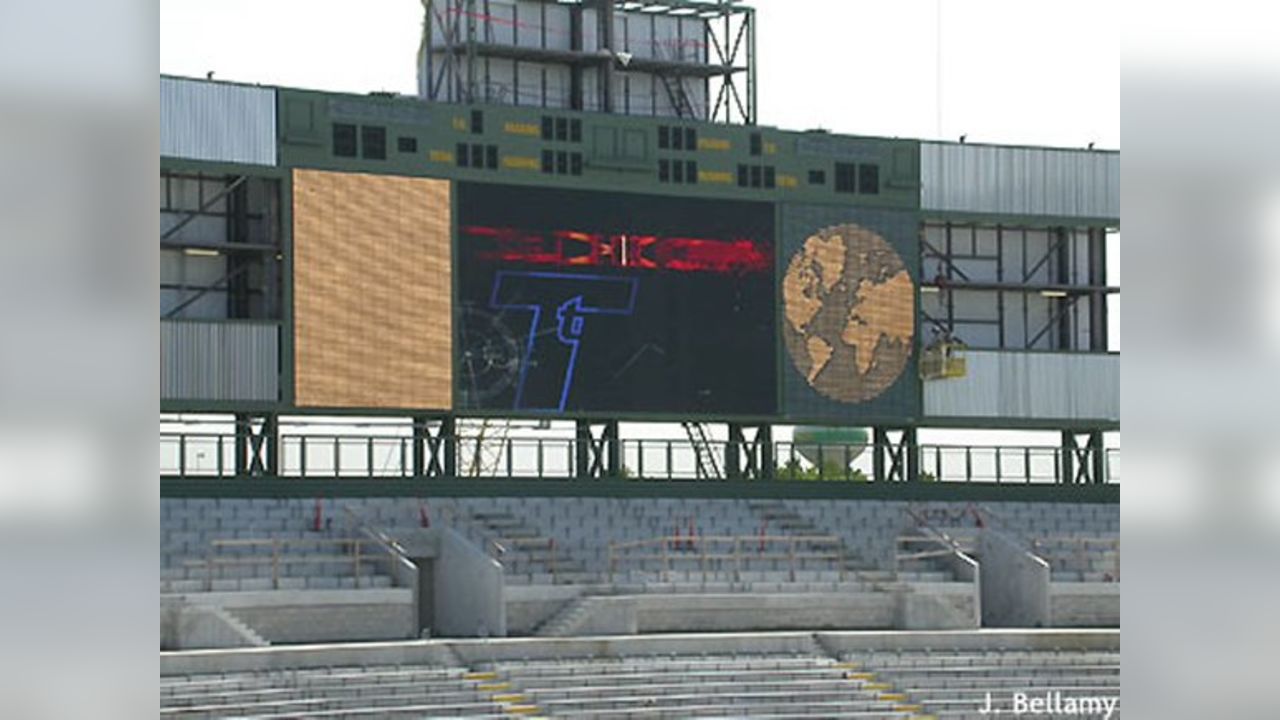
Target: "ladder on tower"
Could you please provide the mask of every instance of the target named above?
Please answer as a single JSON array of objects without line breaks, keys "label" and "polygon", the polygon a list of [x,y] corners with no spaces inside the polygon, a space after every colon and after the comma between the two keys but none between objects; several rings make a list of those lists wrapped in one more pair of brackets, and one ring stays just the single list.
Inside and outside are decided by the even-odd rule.
[{"label": "ladder on tower", "polygon": [[719,466],[704,423],[683,422],[682,425],[686,431],[694,451],[696,475],[699,479],[723,479],[723,475]]},{"label": "ladder on tower", "polygon": [[472,477],[496,477],[503,464],[511,427],[511,422],[507,420],[495,420],[484,418],[481,423],[474,438],[475,444],[467,474]]},{"label": "ladder on tower", "polygon": [[[669,101],[675,113],[676,117],[697,119],[697,115],[687,92],[683,77],[666,73],[657,73],[656,76],[662,83]],[[680,62],[684,60],[683,53],[678,47],[664,50],[662,44],[655,44],[655,56],[659,59],[674,62]],[[690,151],[695,148],[685,148]]]}]

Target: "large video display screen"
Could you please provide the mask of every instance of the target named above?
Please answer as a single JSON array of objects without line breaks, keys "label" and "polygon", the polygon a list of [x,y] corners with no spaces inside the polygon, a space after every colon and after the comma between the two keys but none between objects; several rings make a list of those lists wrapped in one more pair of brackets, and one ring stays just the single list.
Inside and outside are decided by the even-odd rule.
[{"label": "large video display screen", "polygon": [[460,407],[531,413],[605,412],[670,414],[771,415],[777,410],[773,208],[771,204],[466,183],[457,184],[457,226],[459,322],[458,395]]}]

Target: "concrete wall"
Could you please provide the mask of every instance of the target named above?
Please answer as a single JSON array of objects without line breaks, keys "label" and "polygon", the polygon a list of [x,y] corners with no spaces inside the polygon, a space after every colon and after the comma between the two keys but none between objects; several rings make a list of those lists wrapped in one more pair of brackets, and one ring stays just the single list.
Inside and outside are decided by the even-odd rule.
[{"label": "concrete wall", "polygon": [[390,589],[278,591],[221,593],[207,593],[173,596],[168,601],[194,607],[224,608],[269,643],[299,643],[395,640],[416,637],[416,620],[411,590],[394,588]]},{"label": "concrete wall", "polygon": [[527,635],[532,633],[561,609],[569,602],[581,595],[583,588],[571,585],[549,586],[533,586],[511,585],[504,588],[507,631],[509,635]]},{"label": "concrete wall", "polygon": [[[581,561],[590,572],[608,572],[608,543],[645,539],[672,532],[677,520],[694,517],[699,535],[758,534],[761,522],[748,501],[680,498],[507,497],[479,498],[430,498],[430,510],[437,526],[449,525],[448,518],[463,518],[474,512],[512,512],[548,537],[556,537],[557,549]],[[237,532],[269,537],[307,529],[314,512],[314,499],[166,499],[161,500],[162,567],[173,567],[190,558],[204,557],[211,539],[236,536]],[[874,568],[892,569],[896,536],[910,502],[876,500],[805,500],[786,500],[785,505],[812,520],[821,531],[839,535]],[[1062,534],[1095,534],[1119,532],[1119,504],[990,502],[983,504],[1008,520],[1009,528],[1021,535]],[[326,501],[325,517],[336,514],[343,505],[357,507],[373,527],[397,531],[418,526],[421,501],[415,498],[370,498]],[[931,524],[949,528],[948,517],[972,519],[964,502],[933,502],[913,505],[928,511]]]},{"label": "concrete wall", "polygon": [[891,627],[904,630],[936,630],[969,629],[978,627],[981,611],[977,584],[947,583],[931,583],[927,584],[913,584],[908,592],[898,593],[894,623]]},{"label": "concrete wall", "polygon": [[276,93],[274,89],[219,82],[209,82],[161,76],[159,89],[160,105],[160,156],[234,163],[242,163],[273,166],[277,163]]},{"label": "concrete wall", "polygon": [[[384,537],[367,526],[362,524],[359,531],[360,535],[377,544],[378,550],[390,559],[383,564],[395,587],[408,589],[411,594],[411,608],[416,629],[420,632],[419,621],[421,615],[419,609],[420,604],[419,591],[420,569],[406,554],[403,546],[395,547]],[[434,543],[431,542],[432,550],[427,555],[434,557]]]},{"label": "concrete wall", "polygon": [[1050,625],[1050,605],[1049,601],[1050,569],[1048,564],[1028,551],[1007,535],[985,528],[978,537],[979,553],[982,559],[982,625],[993,627],[1044,627]]},{"label": "concrete wall", "polygon": [[338,605],[301,604],[292,606],[248,607],[237,609],[236,615],[271,643],[342,642],[405,639],[415,637],[415,619],[411,603],[407,602],[397,603],[353,603]]},{"label": "concrete wall", "polygon": [[196,606],[174,600],[162,600],[160,618],[161,650],[178,650],[216,648],[260,647],[266,645],[266,641],[220,607]]},{"label": "concrete wall", "polygon": [[177,320],[161,320],[160,325],[160,399],[237,400],[275,401],[279,399],[279,344],[280,328],[278,323],[246,321],[220,322]]},{"label": "concrete wall", "polygon": [[1054,582],[1049,584],[1049,613],[1053,627],[1085,627],[1116,628],[1120,627],[1120,583],[1068,582]]},{"label": "concrete wall", "polygon": [[966,376],[959,378],[926,382],[923,391],[924,414],[929,417],[970,417],[1118,421],[1120,355],[1110,354],[969,350],[966,354]]},{"label": "concrete wall", "polygon": [[622,596],[618,597],[598,597],[589,600],[590,611],[582,622],[572,634],[579,635],[633,635],[640,632],[639,614],[640,598],[633,596]]},{"label": "concrete wall", "polygon": [[814,654],[814,642],[830,655],[852,651],[945,649],[960,650],[1055,650],[1115,652],[1120,649],[1120,633],[1116,630],[984,630],[976,631],[908,632],[893,631],[736,633],[575,638],[522,638],[483,641],[469,640],[419,640],[393,643],[326,645],[174,652],[160,653],[160,676],[372,665],[455,665],[461,663],[580,658],[618,658],[661,655],[760,654],[771,653]]},{"label": "concrete wall", "polygon": [[[966,589],[955,583],[932,584],[925,589],[933,590],[931,594],[944,593],[951,596],[940,602],[944,610],[954,609],[960,612],[949,625],[942,625],[944,616],[932,619],[924,625],[906,624],[899,625],[904,629],[933,629],[945,627],[967,628],[972,627],[980,627],[982,623],[982,575],[980,565],[976,559],[956,549],[950,556],[943,558],[943,564],[950,569],[957,581],[969,584]],[[921,588],[920,584],[912,584],[918,595]]]},{"label": "concrete wall", "polygon": [[855,594],[813,593],[797,594],[643,595],[637,607],[637,630],[642,633],[804,629],[888,628],[894,626],[896,602],[892,595],[867,593]]},{"label": "concrete wall", "polygon": [[502,566],[480,548],[452,529],[445,528],[435,531],[438,535],[438,552],[434,570],[434,604],[436,625],[432,634],[447,636],[480,636],[503,637],[507,634],[506,609],[504,599],[504,579]]},{"label": "concrete wall", "polygon": [[923,209],[985,213],[1112,218],[1120,218],[1120,157],[1118,152],[931,142],[921,142],[921,205]]}]

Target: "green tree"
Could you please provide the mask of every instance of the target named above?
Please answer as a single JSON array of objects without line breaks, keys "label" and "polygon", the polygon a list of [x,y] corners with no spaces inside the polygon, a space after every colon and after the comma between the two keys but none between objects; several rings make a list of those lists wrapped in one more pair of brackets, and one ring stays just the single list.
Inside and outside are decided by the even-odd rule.
[{"label": "green tree", "polygon": [[839,463],[828,463],[823,469],[816,466],[805,467],[796,459],[791,459],[776,469],[775,478],[782,480],[819,481],[817,480],[834,481],[865,482],[869,479],[862,471],[845,467]]}]

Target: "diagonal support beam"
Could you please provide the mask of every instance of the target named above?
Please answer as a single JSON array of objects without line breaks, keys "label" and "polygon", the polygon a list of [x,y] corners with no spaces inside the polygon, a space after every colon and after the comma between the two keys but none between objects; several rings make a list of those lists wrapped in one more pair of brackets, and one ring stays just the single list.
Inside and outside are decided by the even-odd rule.
[{"label": "diagonal support beam", "polygon": [[248,176],[238,176],[229,184],[203,203],[195,210],[186,212],[184,217],[161,235],[161,241],[169,239],[197,217],[232,192],[246,180]]}]

